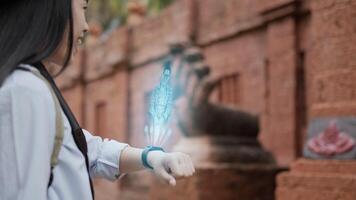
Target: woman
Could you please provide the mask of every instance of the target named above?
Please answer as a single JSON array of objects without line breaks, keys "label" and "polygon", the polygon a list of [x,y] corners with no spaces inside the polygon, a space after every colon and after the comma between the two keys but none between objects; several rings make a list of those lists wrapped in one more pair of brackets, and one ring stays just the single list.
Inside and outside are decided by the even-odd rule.
[{"label": "woman", "polygon": [[10,1],[1,1],[0,6],[0,122],[0,199],[31,199],[42,200],[46,199],[75,200],[94,199],[90,178],[101,177],[111,180],[117,180],[122,174],[150,168],[157,177],[172,185],[176,184],[175,178],[191,176],[195,171],[190,157],[182,153],[165,153],[162,149],[149,147],[142,149],[132,147],[127,144],[111,140],[103,140],[80,128],[45,67],[51,64],[62,66],[61,71],[65,68],[81,43],[88,28],[85,18],[86,0],[14,0]]}]

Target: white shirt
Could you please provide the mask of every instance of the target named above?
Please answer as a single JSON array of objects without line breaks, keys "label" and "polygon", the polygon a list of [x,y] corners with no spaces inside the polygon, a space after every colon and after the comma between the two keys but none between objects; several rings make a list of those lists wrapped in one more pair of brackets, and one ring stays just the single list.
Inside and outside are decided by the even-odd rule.
[{"label": "white shirt", "polygon": [[[50,173],[50,159],[54,144],[55,128],[55,110],[54,103],[49,89],[43,81],[30,72],[20,70],[16,70],[6,79],[3,85],[0,89],[0,200],[20,200],[24,199],[43,200],[88,200],[92,199],[84,157],[76,145],[71,133],[71,128],[68,119],[62,111],[64,125],[64,137],[60,152],[58,165],[54,168],[53,172],[54,178],[51,186],[47,189]],[[88,131],[84,130],[85,135],[88,145],[88,153],[91,177],[102,177],[113,181],[124,175],[119,172],[119,158],[122,150],[129,145],[112,140],[103,139],[99,137],[91,135]],[[26,65],[27,68],[33,67]]]}]

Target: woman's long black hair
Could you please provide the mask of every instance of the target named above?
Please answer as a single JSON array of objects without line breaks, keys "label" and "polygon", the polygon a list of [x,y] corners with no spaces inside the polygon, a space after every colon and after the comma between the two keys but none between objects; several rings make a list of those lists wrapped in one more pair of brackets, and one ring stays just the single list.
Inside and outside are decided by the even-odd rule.
[{"label": "woman's long black hair", "polygon": [[54,53],[64,37],[67,29],[68,31],[68,39],[66,56],[61,71],[65,69],[69,62],[72,54],[73,38],[73,25],[72,0],[5,0],[0,2],[0,87],[8,75],[21,63],[28,64],[32,64],[40,62]]}]

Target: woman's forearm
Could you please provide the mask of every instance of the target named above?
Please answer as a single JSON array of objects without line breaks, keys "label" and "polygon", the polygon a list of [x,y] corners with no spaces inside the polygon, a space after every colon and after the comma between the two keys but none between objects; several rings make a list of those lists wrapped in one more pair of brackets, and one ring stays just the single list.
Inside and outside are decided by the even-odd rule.
[{"label": "woman's forearm", "polygon": [[131,147],[130,145],[123,150],[119,159],[120,159],[120,166],[119,166],[121,174],[122,173],[128,173],[136,171],[143,170],[144,168],[143,164],[142,166],[141,156],[143,149]]}]

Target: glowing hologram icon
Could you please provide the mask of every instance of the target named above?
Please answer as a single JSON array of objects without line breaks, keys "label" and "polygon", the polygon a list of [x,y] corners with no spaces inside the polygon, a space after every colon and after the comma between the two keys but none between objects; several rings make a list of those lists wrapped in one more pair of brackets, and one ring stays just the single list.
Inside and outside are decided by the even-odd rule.
[{"label": "glowing hologram icon", "polygon": [[169,128],[170,118],[172,112],[173,102],[173,88],[171,84],[171,67],[172,61],[167,59],[164,64],[163,71],[160,79],[160,83],[155,88],[152,92],[150,97],[149,104],[149,109],[148,113],[149,119],[149,124],[145,128],[145,132],[149,145],[160,146],[164,144],[167,139],[171,134],[171,129]]}]

